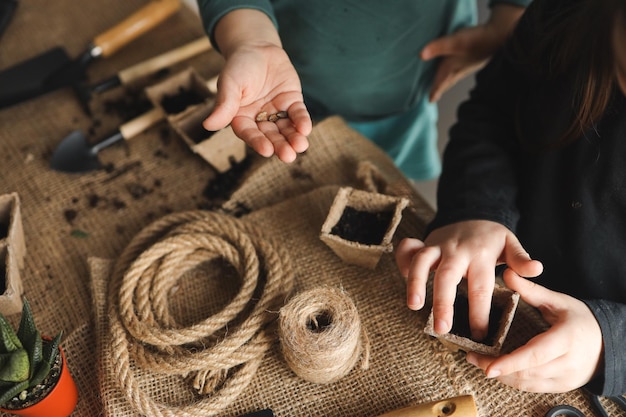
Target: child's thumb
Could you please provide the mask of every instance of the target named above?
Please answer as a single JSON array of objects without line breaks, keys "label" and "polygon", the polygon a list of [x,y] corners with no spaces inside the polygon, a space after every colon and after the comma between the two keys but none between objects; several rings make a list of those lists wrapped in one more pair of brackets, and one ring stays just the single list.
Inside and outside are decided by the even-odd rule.
[{"label": "child's thumb", "polygon": [[544,305],[553,303],[555,301],[554,292],[528,279],[522,277],[510,269],[506,269],[503,275],[503,280],[508,288],[520,294],[520,297],[531,306],[537,308]]},{"label": "child's thumb", "polygon": [[217,92],[215,105],[211,113],[203,122],[203,127],[209,131],[217,131],[229,125],[239,110],[241,103],[237,96],[229,92],[224,88],[220,88]]}]

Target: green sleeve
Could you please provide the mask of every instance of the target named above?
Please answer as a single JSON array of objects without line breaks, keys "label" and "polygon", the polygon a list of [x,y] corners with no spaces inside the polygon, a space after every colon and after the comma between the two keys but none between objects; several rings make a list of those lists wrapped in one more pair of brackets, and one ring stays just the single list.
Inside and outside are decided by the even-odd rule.
[{"label": "green sleeve", "polygon": [[214,30],[217,23],[222,17],[233,10],[245,8],[259,10],[267,14],[273,22],[276,27],[278,27],[277,21],[270,0],[197,0],[199,11],[205,31],[215,49],[219,50],[215,41],[214,34]]}]

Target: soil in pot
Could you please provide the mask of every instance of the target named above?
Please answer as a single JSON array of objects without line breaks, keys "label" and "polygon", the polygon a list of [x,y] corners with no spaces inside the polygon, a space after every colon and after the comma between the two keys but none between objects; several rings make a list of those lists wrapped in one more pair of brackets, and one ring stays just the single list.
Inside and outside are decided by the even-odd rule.
[{"label": "soil in pot", "polygon": [[210,138],[215,132],[206,130],[201,124],[193,124],[190,128],[185,131],[188,138],[197,144],[206,140]]},{"label": "soil in pot", "polygon": [[346,240],[361,243],[367,245],[376,245],[381,244],[384,237],[394,216],[394,211],[385,211],[371,212],[358,210],[350,206],[346,206],[337,224],[332,228],[330,233]]},{"label": "soil in pot", "polygon": [[1,240],[8,237],[9,227],[9,226],[8,222],[6,222],[0,221],[0,240]]},{"label": "soil in pot", "polygon": [[181,86],[176,94],[170,95],[165,95],[162,99],[160,103],[162,107],[167,114],[177,114],[182,112],[189,106],[203,103],[205,98],[197,92],[190,89],[186,89]]},{"label": "soil in pot", "polygon": [[[458,294],[454,304],[454,316],[453,325],[450,333],[462,337],[472,339],[469,321],[469,304],[468,299],[465,295]],[[492,303],[490,311],[488,332],[484,340],[475,340],[489,346],[493,346],[498,332],[504,311],[501,306]]]},{"label": "soil in pot", "polygon": [[5,264],[1,262],[0,263],[0,294],[4,294],[6,290],[6,277],[7,279],[6,273],[7,273]]}]

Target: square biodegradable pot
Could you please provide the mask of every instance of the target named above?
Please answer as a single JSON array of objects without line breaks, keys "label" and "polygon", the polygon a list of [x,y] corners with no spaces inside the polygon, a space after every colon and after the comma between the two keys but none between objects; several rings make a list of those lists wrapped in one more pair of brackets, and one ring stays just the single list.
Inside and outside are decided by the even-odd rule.
[{"label": "square biodegradable pot", "polygon": [[17,193],[0,195],[0,306],[0,314],[9,315],[21,312],[22,308],[22,299],[23,287],[21,275],[21,271],[23,270],[26,251],[21,214],[20,200]]},{"label": "square biodegradable pot", "polygon": [[520,296],[515,292],[503,286],[496,284],[493,292],[488,335],[483,341],[476,341],[471,338],[469,326],[469,311],[467,283],[464,279],[458,288],[454,309],[454,316],[452,330],[445,334],[437,334],[434,330],[434,318],[431,310],[424,332],[439,339],[446,347],[452,351],[462,350],[466,352],[475,352],[492,356],[498,356],[505,341],[516,311]]},{"label": "square biodegradable pot", "polygon": [[152,104],[162,109],[170,126],[179,135],[192,151],[200,156],[220,173],[228,171],[233,165],[242,161],[246,156],[247,145],[235,135],[230,126],[216,132],[205,130],[202,125],[203,120],[211,113],[215,103],[215,97],[209,86],[210,81],[205,81],[192,68],[188,69],[172,76],[160,83],[146,88],[146,93]]},{"label": "square biodegradable pot", "polygon": [[344,262],[374,269],[383,253],[388,253],[393,251],[392,239],[397,227],[401,221],[402,211],[409,203],[409,199],[354,189],[350,187],[342,187],[338,192],[330,208],[329,212],[321,230],[320,239],[334,251]]}]

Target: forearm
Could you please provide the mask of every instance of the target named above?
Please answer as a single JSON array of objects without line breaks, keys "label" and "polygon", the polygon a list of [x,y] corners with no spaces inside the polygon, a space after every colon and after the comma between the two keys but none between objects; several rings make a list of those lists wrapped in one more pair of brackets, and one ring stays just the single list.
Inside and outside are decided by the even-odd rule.
[{"label": "forearm", "polygon": [[438,212],[429,229],[464,220],[488,220],[498,222],[513,230],[517,222],[518,212],[516,207],[517,189],[515,155],[519,154],[513,126],[513,113],[517,96],[512,77],[508,77],[509,70],[505,65],[503,58],[499,53],[477,76],[477,83],[470,95],[470,99],[462,104],[458,111],[458,119],[450,131],[450,139],[443,156],[443,171],[439,181],[438,198]]},{"label": "forearm", "polygon": [[[197,0],[199,11],[205,31],[212,43],[214,48],[221,51],[220,47],[216,41],[216,31],[218,24],[223,22],[227,15],[230,15],[225,30],[229,30],[228,26],[234,25],[240,31],[245,28],[245,24],[252,24],[252,27],[247,28],[249,37],[255,37],[261,39],[259,36],[265,36],[265,33],[255,33],[258,29],[257,25],[262,25],[268,31],[272,28],[266,27],[265,19],[269,19],[275,29],[277,25],[272,4],[270,0]],[[244,20],[240,22],[233,18],[232,13],[240,11],[248,11],[239,17]],[[249,11],[258,11],[266,16],[257,16]]]},{"label": "forearm", "polygon": [[243,8],[231,11],[223,16],[216,25],[214,31],[214,38],[217,45],[222,54],[226,57],[234,50],[243,45],[261,46],[270,45],[282,46],[278,33],[274,24],[267,14],[259,10]]},{"label": "forearm", "polygon": [[600,300],[585,301],[597,319],[602,331],[604,350],[604,362],[602,367],[598,376],[588,384],[587,388],[594,393],[609,396],[626,394],[626,349],[623,348],[626,341],[626,305],[615,302]]}]

